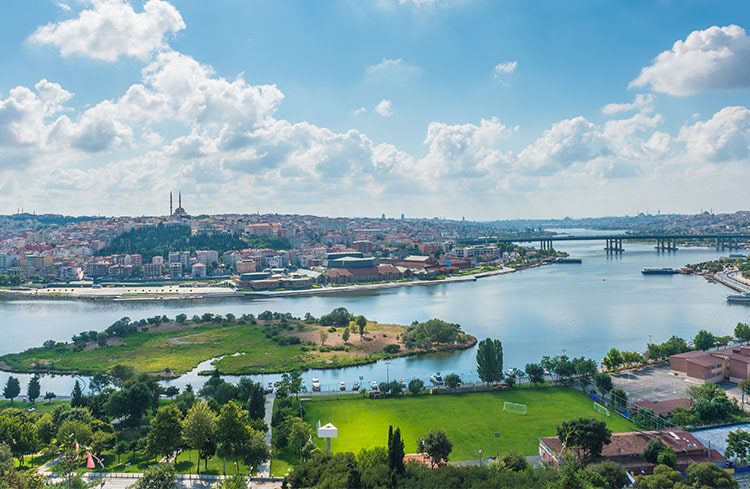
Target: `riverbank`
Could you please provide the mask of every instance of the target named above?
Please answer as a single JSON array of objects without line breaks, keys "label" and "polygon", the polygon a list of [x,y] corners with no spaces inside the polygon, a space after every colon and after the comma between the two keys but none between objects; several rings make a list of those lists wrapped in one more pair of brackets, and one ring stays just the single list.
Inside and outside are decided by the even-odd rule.
[{"label": "riverbank", "polygon": [[267,291],[240,291],[227,287],[182,287],[177,285],[87,288],[75,288],[57,287],[23,290],[0,289],[0,297],[13,298],[55,300],[129,301],[159,301],[194,300],[224,298],[266,298],[325,295],[406,287],[425,286],[476,281],[481,278],[507,274],[527,268],[532,268],[542,264],[533,264],[526,267],[513,268],[505,267],[495,270],[467,275],[450,276],[442,279],[424,280],[415,280],[400,282],[390,282],[321,287],[308,289]]},{"label": "riverbank", "polygon": [[[92,375],[110,372],[113,366],[120,365],[131,368],[137,374],[143,373],[171,379],[190,371],[206,360],[212,360],[213,370],[223,375],[245,375],[278,373],[296,370],[321,369],[358,366],[385,359],[471,348],[476,342],[476,338],[463,332],[458,325],[436,320],[404,326],[367,321],[361,332],[356,322],[335,326],[323,325],[316,319],[301,320],[290,315],[266,312],[256,317],[250,315],[221,317],[210,314],[188,320],[184,316],[176,321],[156,316],[144,322],[131,322],[125,317],[104,331],[78,334],[71,343],[46,342],[43,346],[0,357],[0,370],[24,373],[38,372]],[[432,334],[441,341],[424,341]]]}]

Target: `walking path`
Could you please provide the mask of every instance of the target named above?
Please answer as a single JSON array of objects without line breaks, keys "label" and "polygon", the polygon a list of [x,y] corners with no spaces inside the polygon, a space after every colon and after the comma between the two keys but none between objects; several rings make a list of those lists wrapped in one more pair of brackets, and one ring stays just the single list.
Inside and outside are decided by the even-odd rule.
[{"label": "walking path", "polygon": [[[275,398],[275,393],[268,393],[265,398],[265,415],[264,420],[268,428],[265,435],[266,441],[270,451],[272,448],[271,444],[272,436],[272,427],[271,425],[273,413],[273,406]],[[271,465],[271,460],[269,459],[261,464],[258,468],[258,477],[270,477]]]}]

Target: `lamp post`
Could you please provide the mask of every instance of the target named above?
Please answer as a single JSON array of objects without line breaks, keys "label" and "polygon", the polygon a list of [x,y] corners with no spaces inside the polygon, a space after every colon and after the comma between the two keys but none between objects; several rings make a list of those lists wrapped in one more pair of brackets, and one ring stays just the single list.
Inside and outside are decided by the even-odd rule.
[{"label": "lamp post", "polygon": [[480,468],[483,464],[482,449],[479,449],[479,462]]},{"label": "lamp post", "polygon": [[386,368],[386,372],[387,376],[386,383],[389,384],[389,370],[390,360],[386,360],[385,362]]},{"label": "lamp post", "polygon": [[499,446],[500,436],[500,432],[494,432],[494,436],[496,440],[496,460],[499,460]]}]

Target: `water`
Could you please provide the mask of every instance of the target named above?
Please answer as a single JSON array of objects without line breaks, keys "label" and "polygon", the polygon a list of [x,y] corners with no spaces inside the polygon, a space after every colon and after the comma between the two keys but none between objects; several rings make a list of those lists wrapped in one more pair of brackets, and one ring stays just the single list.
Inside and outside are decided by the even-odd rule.
[{"label": "water", "polygon": [[[602,249],[604,242],[556,242],[557,248],[583,259],[583,265],[553,265],[470,282],[321,296],[275,298],[260,300],[227,299],[202,301],[134,302],[0,301],[0,353],[20,351],[49,339],[62,341],[83,330],[101,330],[124,315],[134,319],[164,314],[172,317],[182,312],[190,316],[207,312],[226,314],[259,313],[266,309],[303,316],[307,311],[318,316],[340,306],[378,321],[406,324],[435,317],[462,324],[465,330],[479,338],[491,337],[503,340],[506,367],[521,367],[546,355],[586,356],[599,360],[613,345],[621,349],[643,351],[651,334],[654,341],[662,341],[675,334],[689,339],[700,329],[707,329],[717,334],[731,334],[736,323],[750,321],[750,307],[726,304],[724,297],[730,290],[718,284],[709,284],[703,277],[680,275],[644,276],[639,272],[643,266],[678,267],[727,255],[707,248],[686,248],[674,253],[657,253],[651,244],[625,243],[626,252],[620,256],[607,256]],[[439,370],[443,373],[457,372],[465,377],[475,376],[475,349],[466,351],[406,358],[353,368],[306,372],[305,380],[318,376],[324,386],[337,386],[339,381],[369,380],[428,378],[430,373]],[[74,380],[64,376],[43,378],[42,391],[51,390],[59,394],[69,394]],[[181,386],[187,383],[197,386],[205,379],[195,371],[171,383]],[[257,380],[274,381],[278,376],[259,376]],[[4,383],[8,375],[0,372],[0,383]]]}]

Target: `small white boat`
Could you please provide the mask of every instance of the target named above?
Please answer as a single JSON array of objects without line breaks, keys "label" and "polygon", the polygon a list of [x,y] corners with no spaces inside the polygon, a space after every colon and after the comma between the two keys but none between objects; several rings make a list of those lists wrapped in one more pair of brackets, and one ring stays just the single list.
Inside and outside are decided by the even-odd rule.
[{"label": "small white boat", "polygon": [[342,391],[346,391],[346,385],[343,381],[339,383],[339,390]]},{"label": "small white boat", "polygon": [[443,379],[439,371],[434,373],[430,375],[430,380],[433,384],[440,385],[444,383]]},{"label": "small white boat", "polygon": [[352,390],[355,391],[359,391],[360,389],[360,384],[358,381],[354,381],[352,384]]},{"label": "small white boat", "polygon": [[319,391],[320,391],[321,387],[320,380],[317,378],[312,378],[311,381],[312,385],[312,389],[314,392]]},{"label": "small white boat", "polygon": [[378,385],[376,381],[371,381],[370,384],[370,386],[373,391],[377,391],[378,389]]}]

